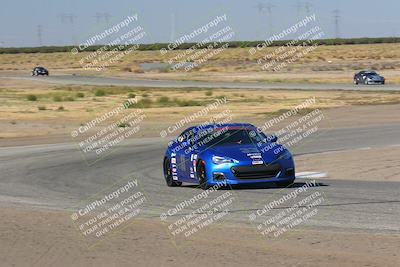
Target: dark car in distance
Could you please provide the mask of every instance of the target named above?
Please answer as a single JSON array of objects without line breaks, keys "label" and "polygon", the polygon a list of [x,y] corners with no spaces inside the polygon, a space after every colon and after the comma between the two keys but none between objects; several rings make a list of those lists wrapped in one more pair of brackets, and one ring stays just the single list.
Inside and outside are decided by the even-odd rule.
[{"label": "dark car in distance", "polygon": [[43,67],[35,67],[32,71],[32,76],[37,76],[41,75],[44,76],[44,75],[48,76],[49,74],[48,70]]},{"label": "dark car in distance", "polygon": [[374,71],[360,71],[354,75],[354,84],[364,84],[368,85],[373,84],[385,84],[385,78]]}]

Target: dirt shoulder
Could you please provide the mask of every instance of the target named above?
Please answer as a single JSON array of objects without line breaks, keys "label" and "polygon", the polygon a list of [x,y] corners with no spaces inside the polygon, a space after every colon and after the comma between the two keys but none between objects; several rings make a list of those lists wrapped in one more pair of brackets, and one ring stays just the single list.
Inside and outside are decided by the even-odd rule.
[{"label": "dirt shoulder", "polygon": [[345,151],[329,152],[305,155],[296,157],[296,166],[298,172],[304,172],[317,170],[323,170],[327,175],[326,179],[354,180],[371,181],[400,181],[400,167],[398,163],[398,159],[400,155],[400,146],[387,146],[389,147],[377,148],[372,148],[368,147],[362,149]]},{"label": "dirt shoulder", "polygon": [[204,265],[221,266],[244,266],[251,261],[253,266],[340,266],[398,266],[400,262],[399,245],[399,236],[383,234],[298,230],[290,232],[276,239],[264,239],[252,228],[240,225],[228,226],[213,226],[191,237],[181,246],[176,246],[173,239],[166,231],[166,226],[157,220],[137,219],[124,229],[90,249],[86,245],[72,224],[69,213],[60,211],[30,210],[22,208],[2,208],[0,222],[0,255],[3,266],[167,266],[200,266]]}]

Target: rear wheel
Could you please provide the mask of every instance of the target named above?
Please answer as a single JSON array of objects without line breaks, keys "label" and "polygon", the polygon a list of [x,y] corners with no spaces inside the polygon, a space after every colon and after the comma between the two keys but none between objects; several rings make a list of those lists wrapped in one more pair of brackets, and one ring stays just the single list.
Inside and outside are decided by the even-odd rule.
[{"label": "rear wheel", "polygon": [[354,84],[358,85],[358,83],[357,79],[354,79],[353,83],[354,81]]},{"label": "rear wheel", "polygon": [[209,187],[207,180],[205,164],[204,161],[200,160],[197,166],[197,175],[199,180],[199,184],[200,186],[203,190],[207,190]]},{"label": "rear wheel", "polygon": [[164,161],[164,175],[167,185],[167,186],[172,187],[182,186],[182,182],[176,181],[173,180],[172,169],[170,161],[168,158],[165,158]]}]

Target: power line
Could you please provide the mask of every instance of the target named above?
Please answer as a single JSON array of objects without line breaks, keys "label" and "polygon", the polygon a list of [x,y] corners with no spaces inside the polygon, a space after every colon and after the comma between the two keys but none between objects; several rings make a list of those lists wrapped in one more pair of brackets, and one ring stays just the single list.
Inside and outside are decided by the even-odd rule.
[{"label": "power line", "polygon": [[256,6],[255,6],[261,14],[264,10],[267,10],[269,15],[270,14],[272,13],[272,8],[276,6],[274,5],[269,2],[265,3],[261,2],[258,2]]},{"label": "power line", "polygon": [[61,22],[62,23],[69,22],[71,26],[71,31],[72,43],[75,44],[77,43],[75,39],[74,28],[75,19],[78,17],[75,14],[71,13],[63,13],[58,16],[60,18]]},{"label": "power line", "polygon": [[171,16],[171,26],[170,41],[173,42],[174,42],[175,38],[176,24],[176,17],[175,13],[172,13]]},{"label": "power line", "polygon": [[75,14],[71,13],[63,13],[58,16],[61,20],[62,23],[66,23],[64,22],[69,21],[69,23],[73,25],[75,20],[78,17]]},{"label": "power line", "polygon": [[263,3],[265,2],[258,2],[255,8],[257,8],[259,13],[264,13],[264,10],[266,10],[268,14],[267,16],[268,20],[268,24],[269,32],[271,35],[273,30],[272,15],[272,9],[276,6],[269,2]]},{"label": "power line", "polygon": [[306,11],[307,15],[310,14],[311,9],[313,5],[313,4],[309,2],[305,2],[304,5],[304,7]]},{"label": "power line", "polygon": [[297,17],[298,21],[300,19],[301,11],[303,7],[303,4],[299,1],[297,0],[296,3],[295,7],[296,7]]},{"label": "power line", "polygon": [[339,28],[340,22],[339,23],[340,17],[340,11],[339,9],[335,9],[333,12],[334,21],[335,33],[335,38],[340,38],[340,32]]},{"label": "power line", "polygon": [[96,19],[96,23],[100,23],[100,21],[102,17],[100,13],[96,13],[96,15],[94,16]]},{"label": "power line", "polygon": [[38,42],[39,46],[42,46],[42,39],[43,29],[42,25],[37,25],[37,32]]},{"label": "power line", "polygon": [[100,12],[96,13],[94,17],[96,18],[96,22],[98,23],[102,22],[100,21],[103,20],[108,24],[110,19],[112,16],[108,13],[98,13]]}]

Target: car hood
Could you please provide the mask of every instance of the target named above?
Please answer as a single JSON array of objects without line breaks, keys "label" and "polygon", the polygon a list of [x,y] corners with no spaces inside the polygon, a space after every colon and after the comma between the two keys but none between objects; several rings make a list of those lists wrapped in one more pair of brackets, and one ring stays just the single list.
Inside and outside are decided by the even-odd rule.
[{"label": "car hood", "polygon": [[224,156],[232,158],[237,160],[241,162],[252,162],[261,160],[264,162],[272,162],[278,159],[279,153],[274,154],[274,150],[282,145],[276,145],[273,149],[267,150],[263,150],[255,144],[247,144],[245,145],[227,145],[215,146],[207,149],[208,153],[218,156]]},{"label": "car hood", "polygon": [[381,80],[384,78],[382,76],[376,75],[371,75],[366,78],[368,78],[374,80]]}]

